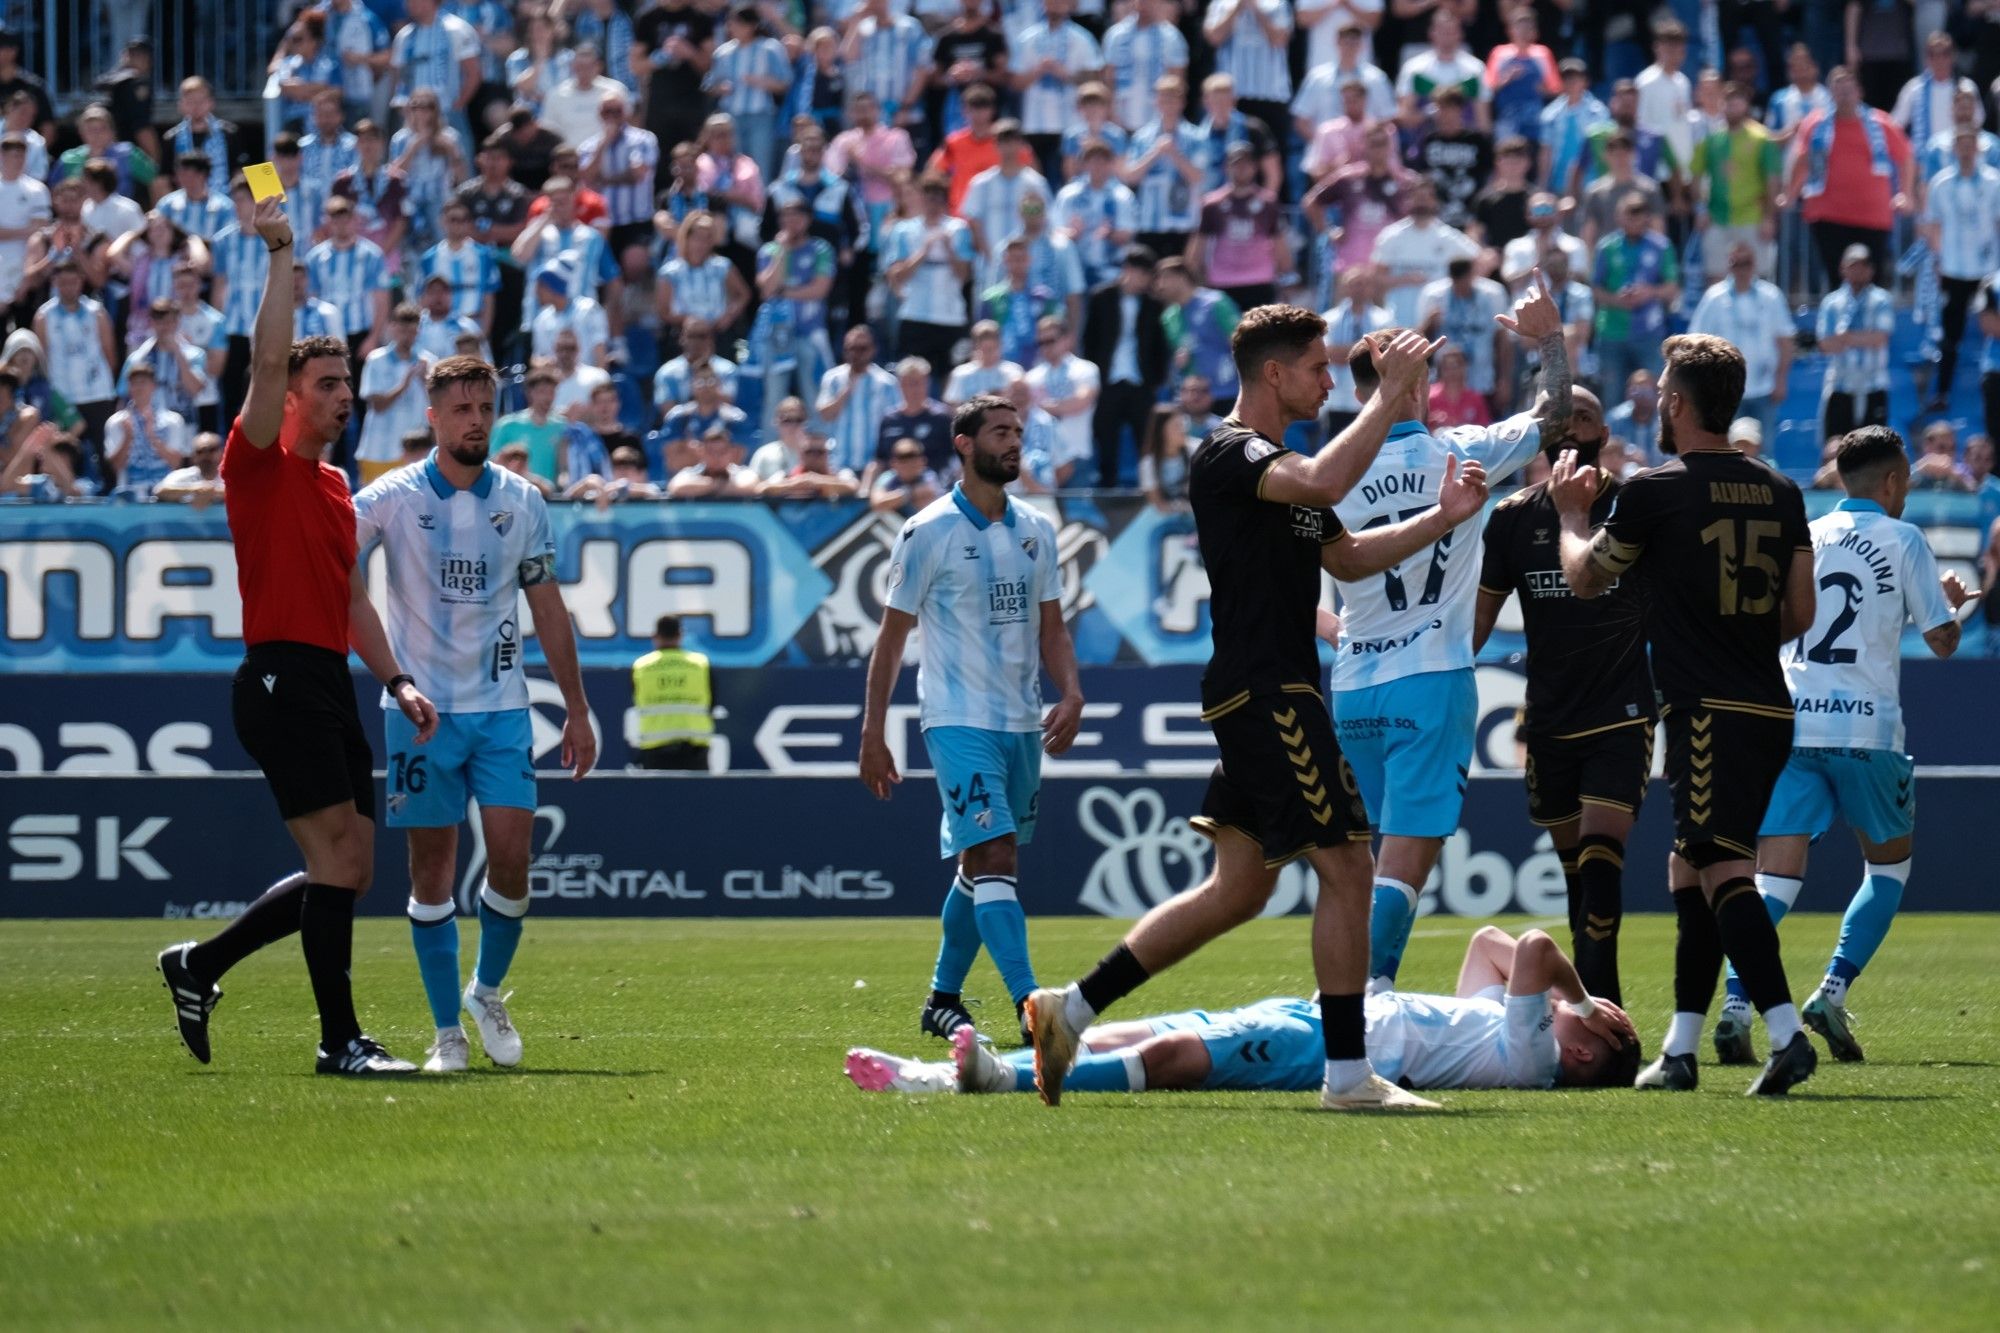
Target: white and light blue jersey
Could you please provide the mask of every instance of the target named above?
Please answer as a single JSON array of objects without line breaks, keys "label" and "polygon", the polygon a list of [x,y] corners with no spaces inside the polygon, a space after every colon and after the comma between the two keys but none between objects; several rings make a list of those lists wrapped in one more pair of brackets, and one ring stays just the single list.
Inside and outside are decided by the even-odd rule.
[{"label": "white and light blue jersey", "polygon": [[890,227],[882,260],[884,268],[923,253],[924,257],[902,291],[899,310],[901,319],[948,326],[964,326],[969,320],[963,284],[945,253],[967,263],[975,258],[970,228],[958,218],[945,216],[934,226],[943,236],[937,247],[927,244],[934,225],[920,217],[906,219]]},{"label": "white and light blue jersey", "polygon": [[105,313],[103,305],[89,296],[81,296],[75,308],[65,307],[58,298],[50,298],[37,312],[46,330],[47,375],[53,387],[73,405],[98,403],[115,398],[115,379],[112,365],[106,356],[102,332]]},{"label": "white and light blue jersey", "polygon": [[231,336],[248,336],[254,326],[256,313],[268,275],[269,251],[263,239],[253,232],[245,233],[233,224],[220,232],[211,246],[215,268],[227,281],[226,303],[223,312],[224,331]]},{"label": "white and light blue jersey", "polygon": [[363,361],[357,395],[363,399],[391,394],[408,374],[408,383],[386,408],[369,410],[363,423],[356,458],[377,463],[394,463],[402,457],[402,440],[405,434],[430,431],[426,382],[433,360],[414,345],[407,356],[400,354],[393,342],[373,349]]},{"label": "white and light blue jersey", "polygon": [[716,46],[712,54],[710,71],[703,79],[703,89],[712,93],[718,85],[727,84],[729,90],[719,96],[718,109],[734,116],[773,114],[778,108],[778,95],[746,82],[752,76],[790,81],[792,70],[782,46],[773,38],[759,37],[746,44],[730,39]]},{"label": "white and light blue jersey", "polygon": [[422,87],[435,91],[442,107],[457,107],[464,84],[463,60],[480,58],[483,53],[477,33],[461,19],[448,13],[439,13],[431,24],[406,23],[392,39],[392,65],[399,71],[397,93],[406,98]]},{"label": "white and light blue jersey", "polygon": [[444,276],[452,291],[451,314],[477,319],[481,316],[487,296],[498,291],[501,283],[500,264],[493,250],[480,242],[468,240],[462,246],[452,247],[449,242],[440,242],[424,252],[419,265],[420,284],[433,276]]},{"label": "white and light blue jersey", "polygon": [[[602,156],[601,170],[606,178],[599,191],[604,195],[609,223],[614,227],[652,220],[655,176],[659,159],[659,142],[651,132],[627,125],[608,144],[602,134],[590,136],[578,147],[580,165],[587,170]],[[647,168],[637,182],[612,181],[633,169]]]},{"label": "white and light blue jersey", "polygon": [[[881,423],[902,397],[895,375],[878,365],[868,365],[861,382],[849,393],[838,416],[830,423],[822,422],[830,426],[831,466],[859,472],[874,460]],[[831,367],[822,378],[816,407],[822,412],[847,390],[854,371],[846,363]]]},{"label": "white and light blue jersey", "polygon": [[1135,11],[1106,30],[1101,48],[1104,66],[1112,73],[1114,118],[1130,131],[1155,118],[1155,91],[1158,80],[1170,73],[1185,71],[1189,60],[1188,42],[1172,23],[1143,24]]},{"label": "white and light blue jersey", "polygon": [[[1472,631],[1485,511],[1460,523],[1447,536],[1380,574],[1340,584],[1342,625],[1331,681],[1335,690],[1363,689],[1413,675],[1471,668],[1473,662]],[[1539,421],[1523,413],[1491,426],[1462,426],[1434,435],[1418,422],[1406,421],[1393,426],[1374,463],[1335,509],[1345,528],[1357,534],[1418,516],[1436,506],[1448,456],[1483,464],[1490,482],[1499,484],[1525,465],[1541,448]]]},{"label": "white and light blue jersey", "polygon": [[323,138],[316,133],[303,136],[300,141],[300,178],[313,184],[320,195],[325,196],[330,192],[335,178],[345,171],[358,169],[360,164],[357,137],[344,129],[329,138]]},{"label": "white and light blue jersey", "polygon": [[1402,1080],[1419,1089],[1545,1089],[1555,1085],[1561,1072],[1559,1043],[1554,1031],[1554,1003],[1548,991],[1514,997],[1494,985],[1467,997],[1390,992],[1369,996],[1365,1003],[1368,1056],[1377,1073],[1392,1081]]},{"label": "white and light blue jersey", "polygon": [[1786,649],[1783,665],[1795,708],[1794,744],[1801,747],[1903,750],[1905,737],[1899,690],[1902,633],[1906,620],[1925,633],[1950,621],[1953,614],[1941,588],[1936,560],[1921,528],[1889,516],[1875,502],[1848,498],[1810,525],[1817,592],[1815,620],[1810,630]]},{"label": "white and light blue jersey", "polygon": [[490,38],[504,34],[512,35],[513,21],[507,8],[493,0],[451,0],[443,8],[445,12],[464,21],[481,40],[481,76],[484,81],[498,83],[504,78],[504,61],[486,44]]},{"label": "white and light blue jersey", "polygon": [[1936,251],[1937,272],[1944,277],[1965,280],[1983,280],[2000,266],[2000,171],[1979,163],[1971,175],[1961,173],[1956,166],[1936,174],[1929,184],[1924,213],[1925,220],[1937,226],[1939,235]]},{"label": "white and light blue jersey", "polygon": [[1038,732],[1042,721],[1040,642],[1041,605],[1061,599],[1062,585],[1055,530],[1042,513],[1009,497],[1003,519],[989,521],[956,486],[905,523],[891,553],[886,604],[916,617],[921,640],[918,691],[922,727],[963,726],[998,732]]},{"label": "white and light blue jersey", "polygon": [[1011,384],[1024,378],[1025,371],[1014,362],[1002,360],[989,367],[968,361],[952,370],[945,391],[945,401],[949,404],[963,403],[978,395],[1002,393]]},{"label": "white and light blue jersey", "polygon": [[573,291],[592,296],[619,275],[618,267],[610,254],[604,233],[580,221],[565,230],[552,222],[537,235],[535,247],[523,267],[529,277],[522,304],[522,329],[528,329],[540,307],[539,288],[534,276],[547,264],[560,262],[570,276]]},{"label": "white and light blue jersey", "polygon": [[1051,204],[1052,193],[1045,178],[1033,168],[1024,168],[1010,176],[996,166],[980,171],[969,183],[958,211],[965,223],[978,223],[980,236],[988,250],[1024,229],[1019,209],[1021,201],[1030,196],[1040,199],[1046,209]]},{"label": "white and light blue jersey", "polygon": [[328,3],[316,7],[326,18],[325,46],[341,58],[341,89],[344,101],[351,105],[367,104],[373,99],[375,85],[375,71],[362,57],[376,54],[390,45],[390,35],[385,23],[361,0],[354,0],[345,13],[335,12]]},{"label": "white and light blue jersey", "polygon": [[1423,328],[1435,312],[1440,323],[1432,335],[1446,337],[1448,344],[1461,350],[1467,359],[1467,383],[1472,390],[1487,395],[1493,394],[1497,375],[1494,317],[1507,313],[1510,302],[1505,288],[1489,278],[1473,277],[1469,291],[1461,297],[1449,278],[1432,281],[1421,288],[1417,308],[1418,325]]},{"label": "white and light blue jersey", "polygon": [[660,268],[658,277],[670,287],[674,313],[719,324],[728,306],[728,277],[734,267],[720,254],[712,254],[697,265],[680,256],[670,259]]},{"label": "white and light blue jersey", "polygon": [[[665,362],[655,373],[653,380],[653,399],[656,409],[663,415],[671,408],[692,401],[691,379],[694,371],[686,356],[682,355]],[[704,367],[715,373],[723,399],[732,403],[736,400],[739,371],[735,363],[725,358],[711,355]]]},{"label": "white and light blue jersey", "polygon": [[[1943,131],[1932,136],[1928,144],[1922,147],[1917,169],[1926,181],[1930,181],[1941,172],[1955,168],[1955,131]],[[1977,161],[1988,167],[2000,170],[2000,137],[1982,129],[1977,132]]]},{"label": "white and light blue jersey", "polygon": [[[1857,295],[1849,285],[1842,285],[1829,293],[1820,301],[1815,331],[1822,344],[1829,336],[1868,331],[1893,333],[1895,318],[1894,303],[1886,289],[1870,284]],[[1831,354],[1824,383],[1824,393],[1865,394],[1889,389],[1889,348],[1886,343],[1878,348],[1850,348]]]},{"label": "white and light blue jersey", "polygon": [[1832,111],[1833,105],[1830,89],[1820,84],[1816,84],[1809,92],[1802,92],[1794,85],[1788,85],[1774,93],[1769,100],[1765,117],[1765,126],[1776,134],[1793,129],[1814,111]]},{"label": "white and light blue jersey", "polygon": [[480,341],[482,359],[492,362],[491,352],[476,321],[466,317],[447,314],[443,319],[435,319],[425,310],[420,320],[415,347],[436,360],[442,360],[458,354],[457,345],[461,337],[470,336]]},{"label": "white and light blue jersey", "polygon": [[1048,75],[1039,77],[1020,93],[1020,122],[1027,134],[1058,134],[1076,119],[1077,77],[1102,67],[1104,62],[1097,41],[1081,26],[1066,19],[1056,23],[1038,22],[1027,28],[1012,45],[1011,66],[1028,70],[1051,58],[1073,77],[1067,80]]},{"label": "white and light blue jersey", "polygon": [[234,208],[227,198],[211,193],[198,200],[191,198],[184,189],[176,189],[161,198],[155,206],[159,212],[187,233],[198,236],[205,242],[210,241],[226,227],[234,224]]},{"label": "white and light blue jersey", "polygon": [[1101,187],[1096,187],[1086,178],[1071,181],[1062,188],[1051,211],[1051,222],[1067,232],[1074,223],[1081,226],[1073,245],[1078,249],[1088,284],[1095,285],[1110,281],[1118,272],[1123,249],[1112,240],[1114,233],[1132,233],[1136,224],[1136,202],[1130,190],[1112,177]]},{"label": "white and light blue jersey", "polygon": [[[1144,232],[1187,232],[1198,226],[1202,195],[1201,182],[1190,183],[1172,158],[1164,154],[1154,160],[1136,189],[1137,229]],[[1190,162],[1201,167],[1207,160],[1208,148],[1205,136],[1193,125],[1183,121],[1171,128],[1175,143],[1182,155]],[[1156,117],[1134,131],[1126,152],[1127,164],[1138,162],[1166,132]]]},{"label": "white and light blue jersey", "polygon": [[[631,64],[631,51],[636,39],[631,17],[615,3],[606,17],[585,6],[569,6],[565,18],[570,28],[573,43],[589,43],[602,53],[606,76],[618,82],[635,95],[640,91],[640,84]],[[665,57],[656,51],[654,59],[662,62]],[[555,85],[544,84],[545,90]]]},{"label": "white and light blue jersey", "polygon": [[364,550],[378,538],[384,547],[388,576],[387,634],[398,661],[442,713],[474,713],[527,708],[529,701],[522,665],[521,589],[554,579],[554,542],[544,500],[528,481],[488,462],[470,490],[458,490],[443,477],[434,454],[421,464],[394,470],[354,496],[359,547]]},{"label": "white and light blue jersey", "polygon": [[[1237,98],[1289,103],[1293,94],[1288,52],[1293,20],[1291,9],[1285,0],[1213,0],[1204,17],[1204,24],[1215,24],[1232,11],[1254,8],[1274,27],[1280,28],[1286,37],[1274,44],[1267,36],[1255,13],[1243,12],[1216,53],[1216,70],[1233,76]],[[1273,133],[1281,133],[1283,127],[1272,126]]]},{"label": "white and light blue jersey", "polygon": [[893,17],[890,25],[883,25],[871,15],[858,25],[858,54],[855,60],[844,61],[850,96],[862,88],[874,94],[882,104],[885,121],[902,107],[918,69],[932,64],[935,43],[917,20],[905,14]]},{"label": "white and light blue jersey", "polygon": [[375,295],[390,288],[392,280],[381,249],[366,237],[357,237],[350,246],[342,248],[329,241],[321,242],[306,253],[305,260],[314,295],[333,304],[340,310],[344,326],[350,330],[370,329],[375,325]]},{"label": "white and light blue jersey", "polygon": [[294,340],[320,336],[328,336],[345,340],[347,329],[338,307],[329,302],[309,296],[294,309]]}]

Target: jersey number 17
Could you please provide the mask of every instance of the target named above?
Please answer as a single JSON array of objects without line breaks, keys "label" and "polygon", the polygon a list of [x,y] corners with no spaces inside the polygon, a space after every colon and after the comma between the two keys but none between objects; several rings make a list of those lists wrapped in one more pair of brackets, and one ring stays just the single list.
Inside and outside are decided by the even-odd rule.
[{"label": "jersey number 17", "polygon": [[[1439,601],[1445,574],[1446,557],[1453,533],[1449,530],[1431,547],[1431,557],[1418,605],[1434,605]],[[1406,585],[1400,573],[1400,565],[1384,571],[1385,597],[1394,611],[1404,611],[1409,605]],[[1431,505],[1403,510],[1393,515],[1387,513],[1375,516],[1362,525],[1361,531],[1365,531],[1400,521],[1406,521],[1428,512]]]}]

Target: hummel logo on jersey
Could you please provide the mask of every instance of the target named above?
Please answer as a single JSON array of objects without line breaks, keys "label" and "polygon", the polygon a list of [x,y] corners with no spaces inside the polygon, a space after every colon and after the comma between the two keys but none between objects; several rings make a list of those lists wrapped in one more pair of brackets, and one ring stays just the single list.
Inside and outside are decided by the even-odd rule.
[{"label": "hummel logo on jersey", "polygon": [[1535,528],[1533,538],[1533,544],[1537,545],[1548,544],[1550,529],[1546,528]]},{"label": "hummel logo on jersey", "polygon": [[416,516],[419,528],[425,531],[434,531],[434,516],[429,513],[421,513]]},{"label": "hummel logo on jersey", "polygon": [[495,511],[488,515],[490,522],[497,533],[504,536],[510,531],[514,516],[510,511]]},{"label": "hummel logo on jersey", "polygon": [[274,693],[276,675],[266,675],[261,678],[268,694]]},{"label": "hummel logo on jersey", "polygon": [[971,544],[964,545],[964,559],[969,560],[977,560],[979,556],[978,546]]}]

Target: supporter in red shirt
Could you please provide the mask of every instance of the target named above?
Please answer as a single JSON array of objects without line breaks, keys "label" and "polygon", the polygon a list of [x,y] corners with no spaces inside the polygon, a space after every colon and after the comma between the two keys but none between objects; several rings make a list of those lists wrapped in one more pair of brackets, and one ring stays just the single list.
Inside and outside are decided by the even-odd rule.
[{"label": "supporter in red shirt", "polygon": [[972,179],[981,172],[999,164],[999,152],[993,132],[997,113],[997,98],[992,89],[983,85],[975,85],[964,94],[963,103],[968,125],[948,135],[929,160],[929,170],[946,176],[950,182],[947,209],[954,216],[959,216],[962,201]]}]

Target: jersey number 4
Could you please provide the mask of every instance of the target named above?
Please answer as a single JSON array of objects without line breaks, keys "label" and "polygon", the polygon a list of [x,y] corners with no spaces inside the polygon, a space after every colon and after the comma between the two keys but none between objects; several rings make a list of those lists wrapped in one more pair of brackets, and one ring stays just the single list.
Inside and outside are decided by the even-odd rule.
[{"label": "jersey number 4", "polygon": [[[1766,540],[1778,539],[1783,529],[1777,521],[1736,521],[1723,519],[1710,524],[1700,532],[1703,545],[1717,545],[1719,557],[1718,610],[1724,616],[1744,615],[1761,616],[1771,612],[1777,603],[1780,574],[1775,556],[1764,548]],[[1765,579],[1765,591],[1758,595],[1744,596],[1739,577],[1746,568],[1763,572]]]},{"label": "jersey number 4", "polygon": [[[1422,592],[1418,600],[1418,605],[1435,605],[1439,600],[1443,585],[1448,548],[1453,534],[1449,531],[1431,547],[1431,556]],[[1409,604],[1406,584],[1400,572],[1400,565],[1384,571],[1385,596],[1391,608],[1396,611],[1406,610]],[[1361,526],[1363,531],[1414,518],[1429,511],[1429,506],[1403,510],[1393,515],[1385,513],[1372,518]]]}]

